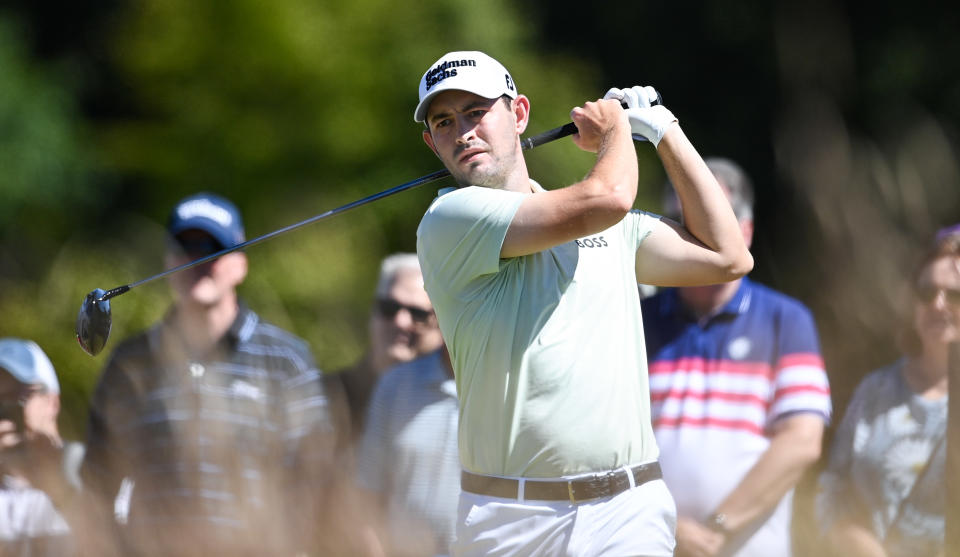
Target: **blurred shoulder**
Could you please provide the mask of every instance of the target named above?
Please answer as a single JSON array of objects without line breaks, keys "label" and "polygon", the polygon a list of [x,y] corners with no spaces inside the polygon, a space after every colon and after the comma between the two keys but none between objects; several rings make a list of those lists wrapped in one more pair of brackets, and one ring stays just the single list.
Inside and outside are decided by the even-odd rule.
[{"label": "blurred shoulder", "polygon": [[253,354],[267,356],[288,361],[296,372],[314,375],[318,373],[310,345],[302,338],[287,330],[262,319],[254,311],[246,310],[238,320],[234,333],[237,337],[239,350]]},{"label": "blurred shoulder", "polygon": [[421,385],[444,379],[445,373],[441,349],[407,362],[400,363],[386,371],[378,382],[377,388],[392,391],[408,388],[416,388]]},{"label": "blurred shoulder", "polygon": [[768,286],[745,278],[744,281],[748,285],[751,290],[751,295],[755,297],[759,303],[766,307],[770,308],[787,315],[796,315],[811,316],[812,313],[808,306],[800,300],[792,296]]}]

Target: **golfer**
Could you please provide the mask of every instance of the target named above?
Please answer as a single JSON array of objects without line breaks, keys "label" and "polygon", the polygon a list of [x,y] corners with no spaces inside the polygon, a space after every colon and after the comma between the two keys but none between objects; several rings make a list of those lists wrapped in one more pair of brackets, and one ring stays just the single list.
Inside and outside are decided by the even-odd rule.
[{"label": "golfer", "polygon": [[[651,427],[647,371],[637,283],[678,286],[716,283],[740,278],[752,268],[752,260],[723,191],[666,107],[650,105],[657,93],[650,87],[610,90],[604,98],[573,109],[570,114],[580,133],[572,137],[578,147],[598,157],[583,181],[548,191],[529,178],[519,139],[528,124],[531,105],[502,64],[481,52],[450,52],[432,64],[421,78],[415,120],[425,122],[423,138],[462,187],[437,196],[418,228],[418,251],[426,287],[451,354],[460,402],[459,451],[463,469],[455,555],[673,555],[676,507],[659,473],[658,451]],[[683,205],[683,225],[643,211],[631,211],[637,190],[638,166],[631,133],[646,137],[656,149]]]}]

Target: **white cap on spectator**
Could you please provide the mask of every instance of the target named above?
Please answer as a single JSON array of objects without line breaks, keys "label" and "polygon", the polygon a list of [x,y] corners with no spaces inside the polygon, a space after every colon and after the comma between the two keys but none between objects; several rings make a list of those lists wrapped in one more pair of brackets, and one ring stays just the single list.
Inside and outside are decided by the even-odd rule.
[{"label": "white cap on spectator", "polygon": [[40,385],[46,388],[48,392],[60,393],[60,386],[53,365],[47,356],[35,342],[16,338],[1,338],[0,343],[0,368],[6,371],[21,383],[28,385]]}]

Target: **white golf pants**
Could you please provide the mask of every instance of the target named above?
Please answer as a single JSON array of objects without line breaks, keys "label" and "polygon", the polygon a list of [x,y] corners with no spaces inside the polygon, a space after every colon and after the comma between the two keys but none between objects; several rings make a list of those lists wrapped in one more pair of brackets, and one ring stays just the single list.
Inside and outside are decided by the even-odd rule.
[{"label": "white golf pants", "polygon": [[673,556],[675,541],[676,515],[675,503],[663,480],[654,480],[610,497],[574,504],[567,501],[523,501],[480,495],[462,491],[460,495],[456,536],[450,552],[455,557],[506,556],[529,557],[620,557],[641,556],[646,557]]}]

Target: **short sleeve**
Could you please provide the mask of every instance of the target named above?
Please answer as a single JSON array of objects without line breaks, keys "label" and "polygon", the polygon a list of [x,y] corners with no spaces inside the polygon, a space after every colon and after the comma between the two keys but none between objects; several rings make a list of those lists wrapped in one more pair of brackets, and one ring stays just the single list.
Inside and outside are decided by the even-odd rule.
[{"label": "short sleeve", "polygon": [[460,291],[476,277],[498,272],[502,244],[515,214],[526,195],[520,193],[477,187],[467,187],[440,196],[433,202],[421,221],[417,234],[417,250],[428,291],[431,284],[443,284],[445,290]]},{"label": "short sleeve", "polygon": [[769,423],[783,416],[799,412],[815,413],[823,416],[825,421],[829,421],[831,410],[830,390],[820,350],[817,331],[811,313],[802,305],[794,300],[790,300],[783,307],[776,324],[779,329],[777,336],[778,348],[778,359],[775,365],[774,390],[773,400],[769,413]]},{"label": "short sleeve", "polygon": [[855,517],[863,513],[863,504],[852,485],[851,478],[851,468],[856,448],[854,444],[857,429],[867,411],[866,401],[872,394],[867,386],[870,381],[865,381],[858,386],[848,406],[831,444],[826,466],[819,476],[815,501],[815,507],[822,531],[826,532],[831,526],[842,517]]},{"label": "short sleeve", "polygon": [[625,217],[623,229],[626,243],[625,245],[631,247],[634,252],[638,249],[640,244],[649,236],[657,222],[661,219],[661,216],[656,214],[638,210],[630,210]]}]

